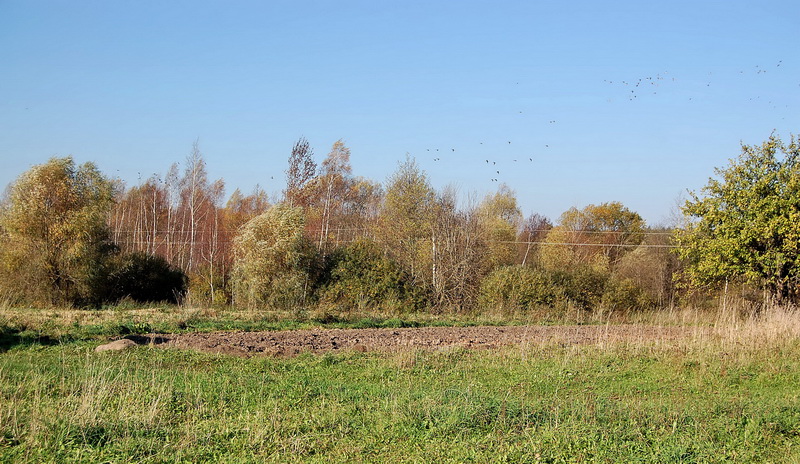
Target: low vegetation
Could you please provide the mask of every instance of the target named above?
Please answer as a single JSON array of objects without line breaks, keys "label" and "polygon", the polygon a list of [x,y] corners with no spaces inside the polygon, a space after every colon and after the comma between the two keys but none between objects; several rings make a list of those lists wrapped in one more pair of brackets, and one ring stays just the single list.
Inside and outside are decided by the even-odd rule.
[{"label": "low vegetation", "polygon": [[[246,358],[144,347],[118,353],[95,353],[92,338],[69,342],[11,344],[0,358],[0,462],[289,462],[784,462],[799,458],[800,418],[796,389],[800,376],[800,317],[796,312],[773,310],[747,321],[732,313],[696,315],[694,320],[715,329],[680,341],[649,339],[604,345],[566,346],[544,343],[485,351],[456,349],[385,354],[350,352],[282,358]],[[160,311],[165,320],[179,316],[166,307]],[[674,324],[692,317],[688,314],[673,314]],[[76,315],[64,313],[65,324]]]}]

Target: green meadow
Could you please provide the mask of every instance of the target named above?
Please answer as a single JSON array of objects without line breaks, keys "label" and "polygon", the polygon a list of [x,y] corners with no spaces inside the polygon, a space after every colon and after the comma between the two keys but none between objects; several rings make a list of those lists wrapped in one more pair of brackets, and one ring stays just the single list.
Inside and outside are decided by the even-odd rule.
[{"label": "green meadow", "polygon": [[656,339],[601,345],[567,346],[542,343],[483,351],[452,349],[384,354],[348,352],[287,358],[244,358],[141,346],[128,351],[96,353],[92,350],[107,337],[89,335],[72,322],[72,336],[31,337],[13,327],[21,322],[4,313],[4,352],[0,353],[0,462],[532,462],[800,462],[800,343],[797,339],[800,317],[787,311],[742,323],[717,323],[713,333],[677,342]]}]

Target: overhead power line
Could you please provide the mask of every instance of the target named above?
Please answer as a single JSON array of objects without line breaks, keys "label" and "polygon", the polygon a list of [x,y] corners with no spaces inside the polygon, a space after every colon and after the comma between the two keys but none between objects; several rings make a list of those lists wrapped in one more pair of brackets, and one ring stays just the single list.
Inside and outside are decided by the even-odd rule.
[{"label": "overhead power line", "polygon": [[575,246],[598,247],[620,247],[643,248],[678,248],[678,245],[658,244],[625,244],[603,243],[568,242],[554,242],[532,241],[488,241],[492,243],[521,244],[536,245],[559,246]]}]

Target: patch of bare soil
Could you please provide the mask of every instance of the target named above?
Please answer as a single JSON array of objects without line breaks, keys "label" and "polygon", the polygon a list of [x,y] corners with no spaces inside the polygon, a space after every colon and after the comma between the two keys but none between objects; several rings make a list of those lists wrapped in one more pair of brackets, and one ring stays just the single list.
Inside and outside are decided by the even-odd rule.
[{"label": "patch of bare soil", "polygon": [[191,349],[208,352],[214,352],[246,357],[263,355],[281,357],[294,356],[304,352],[321,353],[341,351],[369,351],[392,352],[421,349],[444,349],[452,347],[461,347],[471,349],[486,349],[511,345],[523,346],[530,345],[559,344],[563,346],[577,345],[631,343],[650,344],[668,343],[697,336],[701,329],[696,328],[635,325],[615,325],[611,326],[528,326],[438,327],[383,329],[322,329],[255,332],[227,332],[126,336],[138,344],[151,344],[167,348]]}]

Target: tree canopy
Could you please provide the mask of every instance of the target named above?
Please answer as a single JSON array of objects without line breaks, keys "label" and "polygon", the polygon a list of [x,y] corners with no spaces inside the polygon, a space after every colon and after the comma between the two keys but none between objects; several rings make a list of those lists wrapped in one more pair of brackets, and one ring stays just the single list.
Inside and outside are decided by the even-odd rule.
[{"label": "tree canopy", "polygon": [[683,231],[678,235],[679,253],[687,262],[689,276],[694,284],[709,285],[732,279],[742,279],[766,289],[780,302],[798,302],[798,278],[800,272],[800,147],[793,136],[787,145],[774,134],[759,146],[742,145],[742,154],[736,159],[732,159],[727,167],[714,170],[718,178],[711,178],[699,194],[691,193],[682,210],[689,220]]},{"label": "tree canopy", "polygon": [[283,199],[278,205],[258,186],[249,196],[236,189],[224,203],[224,181],[211,181],[197,141],[181,169],[175,163],[163,177],[156,175],[127,188],[121,179],[106,179],[91,162],[77,167],[71,158],[56,158],[23,174],[8,190],[0,206],[0,300],[16,304],[46,304],[97,305],[126,299],[143,302],[152,299],[196,305],[234,305],[304,310],[310,306],[347,311],[349,307],[374,307],[391,312],[418,309],[465,311],[482,310],[482,305],[497,306],[498,298],[480,299],[491,290],[500,290],[503,298],[516,293],[520,284],[533,291],[545,281],[542,297],[516,308],[522,311],[597,307],[630,309],[640,287],[659,297],[669,294],[673,267],[660,265],[675,255],[651,253],[647,245],[632,253],[647,234],[642,217],[615,201],[566,211],[555,229],[549,219],[533,213],[525,222],[515,192],[504,184],[481,200],[475,192],[460,193],[457,187],[434,188],[426,174],[410,155],[383,184],[353,175],[349,148],[340,140],[334,143],[328,155],[317,166],[309,142],[302,137],[292,148]]},{"label": "tree canopy", "polygon": [[579,264],[592,266],[599,270],[611,270],[625,254],[641,243],[644,237],[645,222],[638,213],[632,211],[619,202],[607,202],[599,205],[591,204],[580,210],[573,207],[562,214],[558,225],[548,233],[546,241],[549,245],[543,251],[542,257],[546,265],[553,267],[567,267]]},{"label": "tree canopy", "polygon": [[[20,176],[11,187],[0,217],[0,223],[6,237],[3,253],[3,270],[7,275],[19,280],[18,291],[26,294],[27,299],[55,304],[68,303],[83,304],[102,293],[102,289],[92,288],[102,284],[106,258],[113,248],[107,223],[108,213],[114,201],[114,184],[100,173],[92,162],[77,166],[71,157],[50,159],[47,163],[35,166]],[[35,290],[39,295],[30,295]]]},{"label": "tree canopy", "polygon": [[264,304],[275,307],[289,307],[303,304],[308,291],[309,281],[308,270],[312,268],[313,253],[304,235],[304,218],[302,208],[290,206],[286,204],[278,204],[252,219],[242,226],[234,240],[234,251],[236,258],[233,274],[234,295],[237,303],[252,307]]}]

